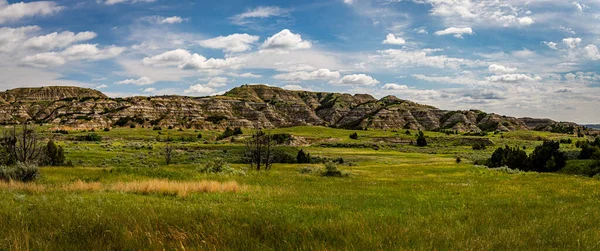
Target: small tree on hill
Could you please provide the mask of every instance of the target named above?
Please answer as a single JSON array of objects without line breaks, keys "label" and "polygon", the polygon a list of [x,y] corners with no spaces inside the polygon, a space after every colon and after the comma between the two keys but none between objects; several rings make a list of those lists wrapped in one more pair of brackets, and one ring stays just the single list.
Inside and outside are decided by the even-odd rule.
[{"label": "small tree on hill", "polygon": [[354,139],[354,140],[358,139],[358,134],[355,132],[349,135],[350,139]]},{"label": "small tree on hill", "polygon": [[52,139],[50,140],[49,140],[45,148],[45,160],[47,165],[54,166],[59,166],[64,165],[65,159],[64,151],[62,147],[63,146],[57,146]]},{"label": "small tree on hill", "polygon": [[261,128],[256,127],[251,137],[246,142],[246,151],[245,156],[247,160],[250,165],[251,169],[260,170],[264,165],[264,170],[268,170],[271,168],[273,161],[275,146],[275,141],[270,133],[266,133],[260,129]]},{"label": "small tree on hill", "polygon": [[417,138],[417,146],[418,146],[422,147],[427,146],[427,142],[423,132],[421,131],[419,131],[419,134]]},{"label": "small tree on hill", "polygon": [[298,153],[296,159],[298,164],[299,163],[311,163],[311,159],[310,154],[307,154],[301,149]]},{"label": "small tree on hill", "polygon": [[34,127],[27,124],[28,123],[23,123],[20,129],[15,126],[5,131],[0,143],[1,150],[4,156],[3,160],[4,164],[11,165],[18,162],[22,163],[35,164],[39,161],[43,153],[43,144],[40,143],[38,135]]}]

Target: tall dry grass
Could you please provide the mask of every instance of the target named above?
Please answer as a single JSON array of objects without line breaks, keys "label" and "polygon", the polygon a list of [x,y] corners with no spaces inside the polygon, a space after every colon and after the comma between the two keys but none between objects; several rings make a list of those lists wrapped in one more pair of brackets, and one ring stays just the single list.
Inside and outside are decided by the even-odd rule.
[{"label": "tall dry grass", "polygon": [[152,194],[167,195],[183,197],[193,193],[211,193],[234,192],[242,191],[244,187],[239,185],[236,181],[223,182],[202,180],[203,181],[174,181],[159,179],[125,182],[118,182],[110,184],[105,184],[98,182],[84,182],[80,180],[72,183],[54,187],[32,183],[10,182],[0,182],[0,189],[5,190],[15,190],[33,192],[37,193],[52,190],[60,190],[70,192],[89,192],[110,191],[141,194]]}]

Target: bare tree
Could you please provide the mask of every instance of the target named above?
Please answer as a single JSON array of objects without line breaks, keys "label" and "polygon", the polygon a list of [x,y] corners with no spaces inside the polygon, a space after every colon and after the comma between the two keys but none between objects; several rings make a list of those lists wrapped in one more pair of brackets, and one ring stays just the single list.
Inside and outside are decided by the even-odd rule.
[{"label": "bare tree", "polygon": [[264,164],[264,170],[268,170],[271,169],[273,159],[273,155],[275,144],[272,138],[272,135],[268,132],[266,133],[256,126],[252,135],[245,143],[246,149],[245,157],[250,165],[251,169],[261,170]]},{"label": "bare tree", "polygon": [[173,148],[171,144],[171,138],[169,134],[166,139],[165,152],[165,157],[166,165],[168,165],[171,163],[173,155]]},{"label": "bare tree", "polygon": [[36,164],[42,155],[44,147],[39,140],[39,137],[34,127],[24,122],[19,130],[15,125],[4,131],[4,134],[1,140],[0,145],[5,156],[4,160],[5,164],[13,164],[17,162],[31,164]]}]

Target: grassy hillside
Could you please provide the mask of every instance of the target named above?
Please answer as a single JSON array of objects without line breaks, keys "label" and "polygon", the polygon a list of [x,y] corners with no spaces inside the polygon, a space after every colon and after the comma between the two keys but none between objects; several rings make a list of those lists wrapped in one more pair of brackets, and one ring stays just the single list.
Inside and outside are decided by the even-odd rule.
[{"label": "grassy hillside", "polygon": [[[216,142],[218,131],[130,129],[126,128],[96,133],[104,138],[99,142],[85,142],[72,140],[91,132],[52,134],[45,128],[45,137],[54,137],[65,149],[74,167],[42,167],[42,178],[32,183],[0,183],[0,249],[75,249],[79,250],[186,249],[250,250],[315,249],[409,249],[502,250],[597,249],[600,232],[600,213],[597,209],[600,192],[600,180],[561,174],[513,173],[474,166],[472,161],[489,157],[493,150],[506,144],[524,146],[530,151],[544,139],[576,138],[568,135],[540,132],[512,132],[481,137],[425,132],[429,145],[421,148],[407,143],[415,139],[416,131],[408,135],[404,131],[356,131],[317,127],[276,128],[272,133],[289,133],[297,139],[297,143],[280,148],[294,156],[300,148],[316,157],[345,159],[337,168],[352,174],[343,178],[323,177],[318,173],[324,164],[275,164],[270,171],[246,171],[244,175],[205,174],[198,171],[207,161],[222,158],[239,171],[248,167],[238,161],[245,147],[241,140],[250,133]],[[166,134],[176,139],[175,164],[165,166],[162,155]],[[493,145],[482,151],[474,151],[471,147],[473,140],[489,140]],[[563,144],[562,150],[575,150],[574,144]],[[354,131],[359,135],[357,141],[348,137]],[[456,164],[456,156],[464,160]],[[301,169],[314,171],[304,174]]]}]

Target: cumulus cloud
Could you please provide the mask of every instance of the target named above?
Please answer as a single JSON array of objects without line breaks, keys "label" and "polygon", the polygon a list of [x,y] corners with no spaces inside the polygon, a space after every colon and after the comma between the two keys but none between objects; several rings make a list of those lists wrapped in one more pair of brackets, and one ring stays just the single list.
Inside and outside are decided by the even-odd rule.
[{"label": "cumulus cloud", "polygon": [[184,49],[178,49],[170,51],[154,56],[144,58],[141,62],[145,65],[161,67],[175,66],[181,69],[188,70],[204,70],[232,68],[238,68],[242,63],[242,59],[235,57],[230,57],[222,59],[209,58],[209,60],[203,56],[196,53],[193,54]]},{"label": "cumulus cloud", "polygon": [[431,55],[434,51],[425,49],[423,50],[409,50],[387,49],[389,50],[378,51],[379,54],[370,57],[370,62],[376,65],[381,65],[386,68],[413,67],[429,67],[455,70],[464,67],[474,67],[487,66],[487,64],[481,61],[459,58],[455,58],[442,55]]},{"label": "cumulus cloud", "polygon": [[122,47],[110,46],[103,49],[99,49],[97,44],[78,44],[69,47],[60,52],[46,52],[28,56],[22,59],[21,64],[39,67],[46,67],[59,66],[64,64],[68,61],[84,60],[95,61],[113,58],[121,54],[126,49]]},{"label": "cumulus cloud", "polygon": [[288,11],[279,7],[273,6],[261,6],[254,9],[251,9],[247,11],[234,16],[230,18],[233,23],[239,25],[243,25],[249,22],[254,19],[263,19],[273,17],[279,17],[287,15]]},{"label": "cumulus cloud", "polygon": [[146,76],[135,79],[128,79],[116,82],[114,83],[117,84],[123,85],[130,84],[139,86],[150,85],[151,85],[155,83],[155,81],[148,77],[144,77]]},{"label": "cumulus cloud", "polygon": [[292,33],[289,29],[285,29],[270,37],[265,40],[261,47],[262,50],[284,50],[307,49],[312,47],[311,42],[302,40],[301,35]]},{"label": "cumulus cloud", "polygon": [[554,42],[553,42],[543,41],[545,42],[541,42],[550,48],[551,49],[555,50],[559,49],[557,47],[558,44]]},{"label": "cumulus cloud", "polygon": [[530,82],[543,80],[538,76],[533,77],[529,75],[523,74],[505,74],[501,75],[495,75],[488,77],[486,77],[486,80],[492,82]]},{"label": "cumulus cloud", "polygon": [[41,36],[39,36],[30,38],[23,43],[23,47],[30,49],[38,50],[42,50],[46,51],[51,50],[58,48],[63,48],[78,42],[87,41],[95,38],[98,35],[95,33],[90,31],[75,33],[68,31],[58,33],[56,32]]},{"label": "cumulus cloud", "polygon": [[404,45],[406,42],[403,38],[395,36],[395,35],[390,33],[390,34],[387,35],[385,40],[381,43],[383,44],[398,45]]},{"label": "cumulus cloud", "polygon": [[259,40],[259,36],[253,36],[245,33],[241,34],[236,33],[226,36],[221,36],[209,39],[203,40],[198,42],[200,46],[208,48],[217,49],[221,49],[225,52],[242,52],[250,50],[252,47],[251,45]]},{"label": "cumulus cloud", "polygon": [[289,90],[306,91],[310,91],[312,89],[308,88],[298,85],[286,85],[281,88]]},{"label": "cumulus cloud", "polygon": [[429,13],[434,16],[442,17],[446,23],[451,25],[468,23],[480,26],[499,26],[503,27],[516,26],[528,26],[535,23],[534,19],[530,16],[532,13],[524,9],[519,6],[520,1],[503,2],[505,1],[484,1],[462,0],[458,1],[438,0],[419,0],[414,2],[430,4],[432,8]]},{"label": "cumulus cloud", "polygon": [[221,87],[225,86],[228,80],[228,78],[224,77],[212,77],[214,78],[210,78],[206,85],[206,87],[213,88]]},{"label": "cumulus cloud", "polygon": [[261,78],[262,76],[262,75],[251,73],[228,73],[228,75],[233,77],[248,78]]},{"label": "cumulus cloud", "polygon": [[389,90],[406,90],[410,88],[406,85],[402,85],[395,83],[386,83],[382,88],[382,89]]},{"label": "cumulus cloud", "polygon": [[179,16],[164,17],[162,16],[148,16],[140,18],[141,21],[143,21],[154,24],[175,24],[182,23],[189,20],[188,18],[183,18]]},{"label": "cumulus cloud", "polygon": [[147,3],[154,2],[157,0],[107,0],[103,2],[107,5],[112,5],[122,3]]},{"label": "cumulus cloud", "polygon": [[186,94],[190,94],[207,95],[215,92],[215,89],[200,84],[196,84],[191,86],[183,92]]},{"label": "cumulus cloud", "polygon": [[4,27],[0,27],[0,52],[8,52],[12,51],[16,48],[21,46],[23,41],[26,40],[29,34],[39,31],[41,27],[35,26],[23,26],[25,27],[14,28]]},{"label": "cumulus cloud", "polygon": [[380,82],[372,77],[364,74],[354,74],[350,75],[347,75],[342,78],[341,79],[336,81],[337,80],[335,80],[329,82],[333,84],[348,85],[362,85],[369,86],[379,84]]},{"label": "cumulus cloud", "polygon": [[562,41],[568,48],[573,49],[577,48],[582,41],[582,39],[581,38],[577,38],[569,37],[570,38],[566,38],[562,39]]},{"label": "cumulus cloud", "polygon": [[10,4],[5,0],[0,0],[0,25],[8,22],[17,21],[21,19],[26,18],[37,16],[47,16],[52,15],[62,10],[64,8],[51,1],[45,1],[27,2],[29,3],[22,2]]},{"label": "cumulus cloud", "polygon": [[495,64],[491,64],[488,68],[489,71],[496,74],[507,74],[517,72],[518,69],[516,68],[507,67],[502,65]]},{"label": "cumulus cloud", "polygon": [[599,50],[596,45],[590,44],[584,48],[585,54],[585,55],[588,59],[595,60],[600,60],[600,54]]},{"label": "cumulus cloud", "polygon": [[320,80],[334,80],[340,78],[340,73],[336,71],[331,71],[328,69],[320,69],[315,71],[309,72],[306,71],[290,72],[274,75],[273,78],[282,80],[291,81],[297,81]]},{"label": "cumulus cloud", "polygon": [[473,32],[472,28],[468,27],[460,27],[462,28],[456,27],[449,27],[449,28],[435,32],[435,35],[441,36],[442,35],[453,35],[458,38],[462,38],[464,34],[466,34],[471,35]]}]

